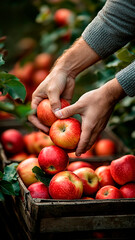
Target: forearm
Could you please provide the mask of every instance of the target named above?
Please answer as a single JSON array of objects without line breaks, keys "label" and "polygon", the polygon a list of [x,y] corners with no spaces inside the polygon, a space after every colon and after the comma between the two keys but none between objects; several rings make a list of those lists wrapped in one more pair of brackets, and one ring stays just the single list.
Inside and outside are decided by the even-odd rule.
[{"label": "forearm", "polygon": [[88,67],[100,60],[100,58],[98,54],[84,41],[82,37],[80,37],[69,49],[65,51],[63,55],[56,61],[54,68],[57,68],[55,69],[60,70],[66,72],[67,75],[72,77],[74,78],[81,72]]}]

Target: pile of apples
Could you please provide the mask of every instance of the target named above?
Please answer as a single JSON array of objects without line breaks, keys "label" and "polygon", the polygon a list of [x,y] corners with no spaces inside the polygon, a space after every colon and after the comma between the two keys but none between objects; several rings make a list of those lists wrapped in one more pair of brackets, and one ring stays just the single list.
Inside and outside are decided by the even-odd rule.
[{"label": "pile of apples", "polygon": [[[79,121],[73,117],[70,117],[66,119],[57,119],[53,112],[51,111],[51,107],[48,99],[44,99],[39,105],[37,109],[37,116],[41,122],[50,128],[49,135],[47,135],[39,131],[30,133],[23,136],[21,134],[18,130],[10,129],[2,133],[1,139],[4,149],[12,155],[11,159],[15,160],[13,154],[21,153],[25,147],[30,156],[24,156],[17,168],[17,172],[33,198],[52,199],[65,199],[69,200],[74,199],[107,199],[130,198],[135,198],[135,155],[126,155],[114,160],[108,165],[101,165],[97,167],[94,163],[90,163],[81,159],[76,159],[72,162],[70,162],[71,154],[75,159],[75,150],[79,141],[81,132],[81,125]],[[97,153],[98,157],[99,154],[108,156],[116,153],[116,147],[114,142],[109,139],[101,139],[99,138],[92,149],[86,154],[85,158],[92,156]],[[49,178],[49,182],[45,184],[39,180],[33,170],[36,166],[43,173],[44,179]],[[61,108],[69,106],[69,103],[65,100],[61,98]]]}]

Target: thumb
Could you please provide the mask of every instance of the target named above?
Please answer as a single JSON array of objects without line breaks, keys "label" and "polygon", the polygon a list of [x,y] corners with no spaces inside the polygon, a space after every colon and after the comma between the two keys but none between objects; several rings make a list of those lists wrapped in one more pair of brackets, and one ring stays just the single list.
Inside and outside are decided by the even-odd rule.
[{"label": "thumb", "polygon": [[76,105],[77,104],[73,104],[60,110],[56,111],[55,112],[56,117],[61,119],[71,117],[69,116],[73,116],[73,115],[78,113],[78,109]]},{"label": "thumb", "polygon": [[59,96],[56,94],[52,96],[50,96],[48,95],[49,100],[51,108],[54,113],[59,110],[61,109],[61,104]]}]

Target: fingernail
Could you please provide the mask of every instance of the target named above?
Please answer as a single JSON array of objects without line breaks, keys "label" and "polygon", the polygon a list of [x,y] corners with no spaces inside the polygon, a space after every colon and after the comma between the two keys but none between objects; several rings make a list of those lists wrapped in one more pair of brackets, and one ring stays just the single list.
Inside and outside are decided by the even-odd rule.
[{"label": "fingernail", "polygon": [[55,110],[55,113],[56,117],[60,118],[63,117],[61,110]]}]

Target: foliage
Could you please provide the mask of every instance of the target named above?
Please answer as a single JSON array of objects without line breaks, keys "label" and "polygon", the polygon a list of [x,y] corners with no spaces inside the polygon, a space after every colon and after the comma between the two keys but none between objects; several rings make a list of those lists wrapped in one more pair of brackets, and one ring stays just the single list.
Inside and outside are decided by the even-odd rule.
[{"label": "foliage", "polygon": [[45,173],[42,169],[36,166],[31,170],[36,174],[36,178],[47,186],[49,186],[49,184],[51,180],[52,177],[46,174]]},{"label": "foliage", "polygon": [[19,183],[17,179],[17,174],[16,169],[18,165],[17,163],[14,163],[10,164],[5,167],[3,172],[0,171],[0,201],[3,201],[4,199],[4,195],[15,195],[15,196],[19,195],[20,187],[19,188]]}]

